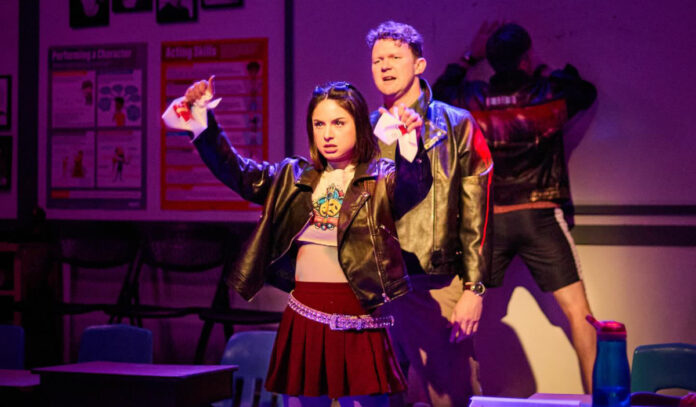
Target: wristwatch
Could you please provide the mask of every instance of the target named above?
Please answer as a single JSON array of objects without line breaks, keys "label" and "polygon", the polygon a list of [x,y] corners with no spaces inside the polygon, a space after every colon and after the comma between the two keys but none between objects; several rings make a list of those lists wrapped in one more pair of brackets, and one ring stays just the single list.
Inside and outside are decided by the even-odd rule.
[{"label": "wristwatch", "polygon": [[468,283],[466,284],[467,288],[468,289],[474,293],[474,294],[482,297],[485,293],[486,289],[485,285],[481,282],[478,282],[474,283]]}]

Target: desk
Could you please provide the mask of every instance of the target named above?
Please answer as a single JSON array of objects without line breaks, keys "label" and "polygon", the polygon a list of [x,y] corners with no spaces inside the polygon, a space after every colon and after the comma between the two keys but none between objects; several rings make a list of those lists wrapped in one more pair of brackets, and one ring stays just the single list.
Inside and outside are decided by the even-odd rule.
[{"label": "desk", "polygon": [[16,370],[0,369],[0,399],[4,405],[21,406],[31,406],[36,404],[37,394],[37,390],[39,386],[39,376],[34,374],[27,370]]},{"label": "desk", "polygon": [[[493,397],[477,396],[472,396],[470,407],[591,407],[592,401],[592,396],[587,394],[563,394],[541,393],[536,393],[526,399],[518,398]],[[640,404],[631,404],[631,407],[651,407]],[[671,405],[678,405],[678,399],[674,399],[677,401],[673,404],[659,404],[664,406]]]},{"label": "desk", "polygon": [[185,407],[209,405],[209,403],[231,397],[232,391],[232,376],[237,366],[201,365],[168,365],[109,362],[88,362],[33,369],[40,377],[40,389],[44,406],[164,406]]},{"label": "desk", "polygon": [[27,390],[39,386],[39,376],[28,370],[20,370],[0,369],[0,388],[14,388]]},{"label": "desk", "polygon": [[537,393],[526,399],[518,398],[492,397],[472,396],[470,407],[591,407],[591,396],[583,395],[551,394]]},{"label": "desk", "polygon": [[534,400],[552,400],[573,401],[577,401],[582,405],[586,405],[591,406],[592,402],[592,395],[588,394],[567,394],[545,393],[536,393],[529,397],[529,399]]}]

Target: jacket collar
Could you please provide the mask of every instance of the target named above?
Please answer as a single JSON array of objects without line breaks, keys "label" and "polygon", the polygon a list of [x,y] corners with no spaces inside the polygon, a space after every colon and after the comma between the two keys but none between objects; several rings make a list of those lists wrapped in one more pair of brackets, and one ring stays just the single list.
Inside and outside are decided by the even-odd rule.
[{"label": "jacket collar", "polygon": [[425,79],[419,78],[421,91],[421,95],[410,107],[420,114],[423,120],[426,125],[421,137],[425,150],[428,151],[440,143],[450,135],[449,131],[440,132],[432,131],[430,126],[434,126],[442,130],[448,129],[448,125],[444,121],[444,115],[433,114],[430,108],[433,101],[431,88],[429,84]]},{"label": "jacket collar", "polygon": [[316,186],[320,177],[320,173],[311,165],[307,165],[309,166],[304,167],[299,175],[299,179],[298,177],[295,185],[308,187],[309,189],[313,190]]},{"label": "jacket collar", "polygon": [[531,81],[531,77],[525,72],[521,70],[515,70],[513,71],[505,71],[494,74],[490,79],[491,90],[496,93],[505,92],[512,92],[516,91]]},{"label": "jacket collar", "polygon": [[[378,162],[374,160],[370,160],[372,161],[360,163],[356,166],[353,180],[353,184],[364,179],[377,178],[379,171]],[[309,165],[302,170],[296,183],[296,185],[306,187],[312,190],[315,188],[319,180],[321,173],[314,168],[313,166]]]},{"label": "jacket collar", "polygon": [[425,119],[430,104],[432,100],[432,92],[431,88],[429,84],[425,79],[419,78],[421,93],[419,97],[410,107],[418,113]]}]

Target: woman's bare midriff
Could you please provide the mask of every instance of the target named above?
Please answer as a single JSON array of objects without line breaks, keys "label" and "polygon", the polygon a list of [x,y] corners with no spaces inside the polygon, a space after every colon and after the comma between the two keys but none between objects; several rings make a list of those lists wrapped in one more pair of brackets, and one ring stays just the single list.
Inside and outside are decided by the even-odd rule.
[{"label": "woman's bare midriff", "polygon": [[314,244],[302,244],[299,248],[296,260],[296,270],[295,279],[298,281],[313,282],[348,282],[339,264],[338,259],[337,247]]}]

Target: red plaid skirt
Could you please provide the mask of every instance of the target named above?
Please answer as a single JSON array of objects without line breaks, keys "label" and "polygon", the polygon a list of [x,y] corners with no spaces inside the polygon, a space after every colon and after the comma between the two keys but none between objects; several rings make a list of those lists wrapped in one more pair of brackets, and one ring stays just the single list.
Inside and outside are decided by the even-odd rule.
[{"label": "red plaid skirt", "polygon": [[[331,398],[400,392],[405,390],[405,380],[394,355],[390,338],[386,329],[355,331],[332,331],[329,326],[302,317],[289,308],[285,308],[270,362],[266,385],[268,391],[295,396],[318,396],[327,395]],[[347,283],[298,282],[292,295],[300,302],[309,307],[328,313],[359,315],[366,313]]]}]

